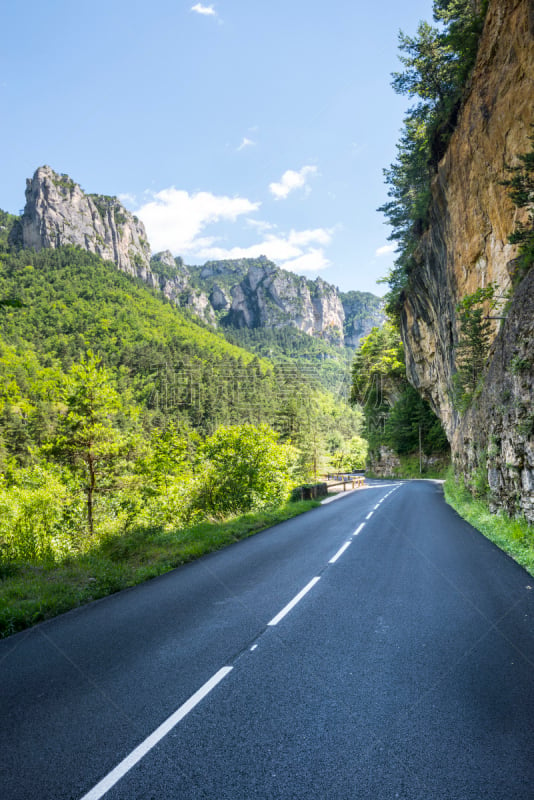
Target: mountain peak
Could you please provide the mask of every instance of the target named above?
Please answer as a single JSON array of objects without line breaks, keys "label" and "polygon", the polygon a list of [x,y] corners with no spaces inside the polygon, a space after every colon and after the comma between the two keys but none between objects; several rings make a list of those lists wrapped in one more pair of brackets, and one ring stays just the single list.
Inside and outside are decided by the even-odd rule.
[{"label": "mountain peak", "polygon": [[150,250],[144,225],[125,208],[116,197],[86,194],[76,182],[67,175],[56,173],[48,164],[38,168],[31,179],[27,180],[25,209],[22,218],[22,242],[24,247],[38,251],[44,248],[55,248],[64,245],[74,245],[95,253],[107,260],[114,261],[120,270],[147,280],[150,274]]}]

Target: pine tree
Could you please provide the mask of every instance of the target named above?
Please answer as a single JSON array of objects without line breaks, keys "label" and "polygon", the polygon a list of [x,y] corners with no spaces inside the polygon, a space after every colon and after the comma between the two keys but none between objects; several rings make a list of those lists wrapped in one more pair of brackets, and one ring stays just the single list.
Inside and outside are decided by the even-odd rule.
[{"label": "pine tree", "polygon": [[491,323],[484,314],[484,310],[481,306],[473,307],[465,303],[460,309],[460,335],[456,350],[456,357],[457,371],[456,382],[460,392],[460,405],[465,407],[471,400],[478,386],[485,369],[489,350]]}]

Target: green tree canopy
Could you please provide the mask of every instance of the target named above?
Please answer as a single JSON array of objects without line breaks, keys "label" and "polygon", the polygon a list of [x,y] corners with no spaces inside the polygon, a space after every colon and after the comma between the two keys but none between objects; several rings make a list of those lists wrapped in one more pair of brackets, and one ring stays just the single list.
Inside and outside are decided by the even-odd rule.
[{"label": "green tree canopy", "polygon": [[117,473],[121,459],[125,455],[129,441],[124,427],[123,406],[121,397],[113,385],[114,381],[108,370],[102,366],[100,358],[89,351],[80,363],[73,364],[68,375],[64,392],[65,410],[56,436],[50,448],[57,460],[68,462],[81,478],[87,499],[87,521],[90,534],[94,533],[94,509],[95,495],[111,485]]}]

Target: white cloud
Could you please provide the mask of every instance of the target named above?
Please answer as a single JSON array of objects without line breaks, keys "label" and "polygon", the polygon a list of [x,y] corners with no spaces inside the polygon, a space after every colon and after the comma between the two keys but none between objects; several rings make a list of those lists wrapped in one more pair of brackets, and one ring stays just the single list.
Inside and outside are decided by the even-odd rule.
[{"label": "white cloud", "polygon": [[217,16],[217,12],[215,10],[213,6],[205,6],[200,3],[196,3],[195,5],[191,7],[191,11],[192,11],[201,15],[210,16]]},{"label": "white cloud", "polygon": [[392,243],[392,244],[385,245],[378,248],[375,252],[375,256],[380,257],[388,254],[394,252],[397,248],[396,244]]},{"label": "white cloud", "polygon": [[255,142],[247,137],[243,137],[242,143],[238,146],[237,150],[238,152],[248,147],[256,145],[255,144]]},{"label": "white cloud", "polygon": [[285,199],[293,191],[306,185],[308,177],[317,173],[317,167],[309,165],[303,167],[300,171],[288,170],[282,175],[280,182],[274,182],[269,185],[270,192],[278,199]]},{"label": "white cloud", "polygon": [[123,193],[118,195],[118,198],[123,204],[134,205],[136,204],[136,198],[134,195],[127,193]]},{"label": "white cloud", "polygon": [[206,226],[223,221],[235,222],[239,216],[250,213],[258,209],[260,204],[241,197],[216,196],[208,192],[199,192],[192,194],[172,187],[153,194],[153,199],[142,206],[135,212],[145,225],[151,246],[154,251],[169,249],[174,253],[180,255],[195,254],[199,250],[210,246],[214,241],[213,237],[199,237]]},{"label": "white cloud", "polygon": [[330,265],[322,247],[314,247],[311,245],[328,245],[332,238],[332,231],[325,229],[315,229],[300,231],[291,230],[288,234],[266,234],[262,241],[247,247],[224,248],[213,244],[198,249],[197,256],[202,260],[209,260],[247,258],[256,258],[263,254],[281,267],[295,271],[313,271],[323,269]]},{"label": "white cloud", "polygon": [[[248,215],[259,209],[261,204],[242,197],[221,196],[206,192],[191,193],[171,187],[155,193],[147,192],[147,201],[134,212],[145,224],[149,242],[154,252],[168,249],[176,255],[183,256],[187,263],[199,264],[209,260],[247,258],[253,258],[264,255],[283,268],[298,272],[320,271],[330,265],[324,249],[331,243],[335,229],[321,228],[281,231],[274,224],[267,221],[254,219]],[[243,219],[248,232],[242,231],[249,241],[252,234],[257,242],[243,246],[225,247],[219,233],[236,241],[239,233],[231,233],[227,227],[221,229],[220,225],[224,223],[233,224]],[[220,226],[213,235],[211,226],[216,224]]]},{"label": "white cloud", "polygon": [[330,261],[326,258],[322,249],[318,248],[312,248],[310,251],[294,259],[284,263],[284,268],[293,271],[298,272],[319,271],[330,266]]},{"label": "white cloud", "polygon": [[275,229],[276,225],[272,223],[263,220],[259,220],[250,218],[246,220],[248,226],[253,228],[262,233],[266,231]]},{"label": "white cloud", "polygon": [[289,239],[295,246],[307,246],[312,243],[316,243],[324,245],[329,244],[332,238],[332,229],[317,228],[312,230],[296,231],[292,230],[289,235]]}]

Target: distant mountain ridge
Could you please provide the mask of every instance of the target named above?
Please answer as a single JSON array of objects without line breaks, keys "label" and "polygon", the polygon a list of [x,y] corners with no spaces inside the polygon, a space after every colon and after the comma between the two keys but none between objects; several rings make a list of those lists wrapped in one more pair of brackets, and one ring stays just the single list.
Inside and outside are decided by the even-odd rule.
[{"label": "distant mountain ridge", "polygon": [[175,258],[169,250],[152,255],[144,225],[136,216],[127,211],[117,198],[86,193],[68,175],[55,173],[48,165],[37,169],[32,179],[27,179],[26,206],[18,224],[13,227],[11,240],[28,249],[56,248],[65,245],[74,245],[114,262],[119,270],[138,278],[158,289],[172,302],[188,310],[213,327],[281,329],[291,327],[336,346],[356,347],[362,337],[368,334],[373,326],[382,324],[384,318],[381,299],[371,293],[357,292],[341,293],[336,287],[320,278],[311,280],[280,268],[264,256],[258,258],[208,262],[202,266],[186,266],[181,258]]}]

